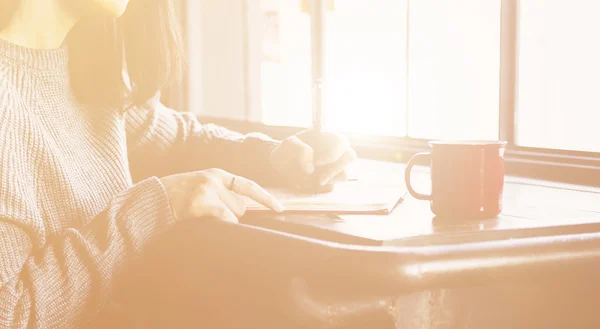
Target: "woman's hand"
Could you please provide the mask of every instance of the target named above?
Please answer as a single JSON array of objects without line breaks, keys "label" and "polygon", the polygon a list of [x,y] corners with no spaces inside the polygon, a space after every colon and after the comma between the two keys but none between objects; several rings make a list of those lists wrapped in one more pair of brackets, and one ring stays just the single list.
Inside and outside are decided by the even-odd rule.
[{"label": "woman's hand", "polygon": [[237,223],[239,218],[245,214],[246,204],[242,196],[246,196],[271,209],[278,212],[283,211],[283,207],[276,198],[254,182],[219,169],[207,170],[173,175],[161,178],[169,196],[176,218],[180,220],[204,217],[214,217],[228,222]]},{"label": "woman's hand", "polygon": [[[321,186],[330,186],[336,183],[346,181],[348,178],[345,170],[356,158],[356,154],[345,137],[339,134],[328,132],[322,132],[319,136],[312,130],[307,130],[284,140],[271,154],[270,160],[273,167],[277,172],[290,186],[303,188],[314,187],[315,183]],[[316,156],[316,167],[314,166]]]}]

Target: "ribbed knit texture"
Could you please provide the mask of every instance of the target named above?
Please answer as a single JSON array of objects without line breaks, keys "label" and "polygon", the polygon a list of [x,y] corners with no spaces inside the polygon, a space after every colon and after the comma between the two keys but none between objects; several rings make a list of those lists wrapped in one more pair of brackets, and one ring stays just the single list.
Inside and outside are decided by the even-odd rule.
[{"label": "ribbed knit texture", "polygon": [[67,46],[54,50],[31,50],[0,40],[0,328],[73,328],[92,320],[111,297],[110,293],[119,276],[137,257],[151,238],[172,225],[175,220],[165,189],[157,177],[184,171],[217,167],[260,181],[269,169],[267,155],[278,143],[262,135],[245,136],[213,125],[201,125],[193,115],[174,112],[157,102],[144,108],[135,108],[124,114],[112,109],[93,110],[75,101],[69,82]]}]

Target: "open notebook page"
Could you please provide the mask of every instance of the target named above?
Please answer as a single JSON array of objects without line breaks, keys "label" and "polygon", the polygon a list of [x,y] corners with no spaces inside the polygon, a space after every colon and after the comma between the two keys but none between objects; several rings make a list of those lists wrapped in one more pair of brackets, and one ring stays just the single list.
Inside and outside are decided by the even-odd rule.
[{"label": "open notebook page", "polygon": [[[336,185],[334,190],[330,192],[314,194],[307,191],[298,192],[298,190],[277,188],[267,188],[268,191],[280,200],[284,207],[286,212],[330,212],[344,214],[363,213],[376,213],[387,214],[394,208],[397,203],[401,202],[406,194],[406,188],[402,185],[389,185],[368,183],[368,182],[353,181]],[[267,208],[250,199],[247,199],[247,212],[268,211]]]}]

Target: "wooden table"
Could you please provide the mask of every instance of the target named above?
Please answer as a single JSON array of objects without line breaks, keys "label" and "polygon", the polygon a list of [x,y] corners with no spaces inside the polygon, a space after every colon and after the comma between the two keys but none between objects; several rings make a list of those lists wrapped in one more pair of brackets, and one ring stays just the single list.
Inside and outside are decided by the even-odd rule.
[{"label": "wooden table", "polygon": [[[504,206],[503,212],[499,217],[483,220],[445,219],[437,218],[431,213],[428,202],[417,200],[408,195],[389,216],[343,216],[339,217],[295,215],[270,217],[248,217],[243,220],[248,224],[338,243],[390,247],[418,247],[438,245],[442,248],[462,245],[473,242],[510,242],[506,246],[514,251],[511,241],[523,241],[527,238],[557,236],[582,236],[586,233],[600,232],[600,188],[586,187],[506,176],[503,200]],[[568,266],[562,274],[540,275],[538,280],[517,283],[505,280],[498,284],[484,286],[464,284],[461,288],[434,289],[417,292],[397,298],[394,313],[397,328],[426,328],[431,329],[454,328],[598,328],[600,324],[595,305],[600,301],[600,285],[596,284],[600,269],[594,262],[583,269]],[[362,160],[357,163],[355,172],[361,180],[404,182],[404,165]],[[413,179],[416,189],[428,193],[429,176],[427,168],[416,168]],[[533,250],[526,257],[531,260],[548,255]],[[559,247],[552,251],[552,257],[569,253]],[[476,266],[486,266],[485,257],[472,262]],[[502,253],[495,252],[496,266],[502,263]],[[502,272],[494,272],[496,276],[503,276]]]},{"label": "wooden table", "polygon": [[[435,217],[430,210],[428,202],[414,199],[408,194],[403,202],[399,204],[391,214],[386,216],[362,215],[340,216],[342,217],[295,215],[268,217],[261,216],[257,217],[251,216],[244,219],[246,223],[305,236],[343,243],[371,245],[414,245],[453,244],[469,242],[509,239],[524,237],[591,232],[600,232],[600,188],[573,185],[506,176],[503,200],[503,212],[499,217],[483,220],[444,219]],[[374,182],[383,181],[394,181],[404,185],[404,164],[359,160],[352,172],[361,179]],[[417,190],[428,193],[429,182],[428,168],[415,168],[413,180]]]}]

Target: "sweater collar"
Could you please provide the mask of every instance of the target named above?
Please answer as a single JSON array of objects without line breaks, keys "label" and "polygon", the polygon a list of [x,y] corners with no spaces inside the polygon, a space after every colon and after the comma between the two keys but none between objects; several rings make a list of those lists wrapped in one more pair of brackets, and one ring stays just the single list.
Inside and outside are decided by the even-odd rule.
[{"label": "sweater collar", "polygon": [[6,59],[18,65],[30,68],[44,70],[60,70],[68,68],[68,48],[65,41],[61,47],[54,49],[39,49],[29,48],[15,44],[2,39],[0,39],[0,59]]}]

